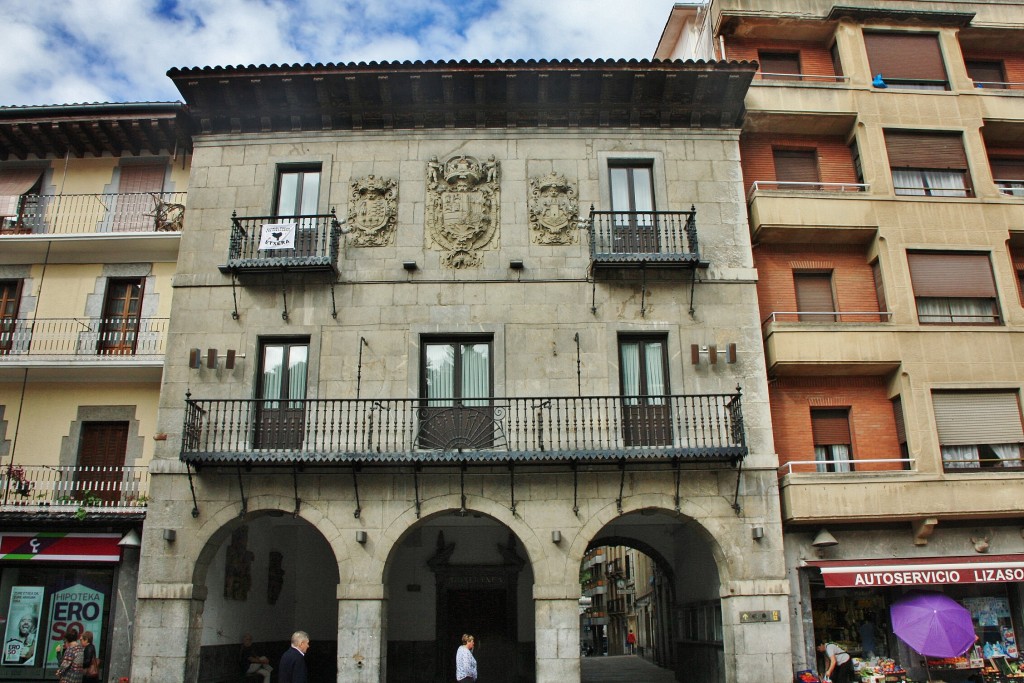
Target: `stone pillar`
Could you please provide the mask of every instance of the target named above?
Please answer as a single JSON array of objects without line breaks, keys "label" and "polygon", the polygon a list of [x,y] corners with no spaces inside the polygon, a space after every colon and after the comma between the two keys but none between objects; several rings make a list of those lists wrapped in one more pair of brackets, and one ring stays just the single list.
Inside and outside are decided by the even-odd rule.
[{"label": "stone pillar", "polygon": [[375,584],[339,586],[338,613],[337,680],[349,683],[377,683],[386,680],[386,602],[383,596],[383,586]]},{"label": "stone pillar", "polygon": [[112,629],[109,635],[110,642],[109,661],[103,663],[103,675],[108,679],[117,680],[122,677],[130,677],[133,642],[132,630],[136,612],[138,573],[140,550],[134,547],[124,547],[122,551],[122,559],[118,569],[114,598],[112,602]]},{"label": "stone pillar", "polygon": [[[198,674],[198,641],[201,637],[201,619],[205,596],[205,588],[193,590],[193,584],[139,584],[135,616],[131,674],[131,683],[164,683],[171,681],[194,682]],[[187,667],[189,650],[193,645],[194,663]]]},{"label": "stone pillar", "polygon": [[[788,587],[785,581],[730,581],[721,601],[726,660],[726,681],[778,681],[791,680],[793,675],[791,635],[790,631]],[[742,623],[743,612],[765,612],[772,614],[777,612],[779,621],[757,621]],[[730,672],[730,659],[734,667]]]},{"label": "stone pillar", "polygon": [[534,585],[536,650],[535,660],[536,672],[535,683],[564,683],[568,681],[579,681],[581,676],[580,659],[580,643],[579,584],[546,586]]}]

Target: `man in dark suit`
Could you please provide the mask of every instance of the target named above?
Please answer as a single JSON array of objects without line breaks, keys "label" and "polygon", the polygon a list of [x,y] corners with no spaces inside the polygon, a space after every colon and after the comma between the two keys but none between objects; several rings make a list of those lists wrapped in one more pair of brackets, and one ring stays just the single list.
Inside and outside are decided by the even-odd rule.
[{"label": "man in dark suit", "polygon": [[278,669],[278,683],[308,683],[306,663],[304,658],[310,644],[308,635],[302,631],[296,631],[291,638],[291,647],[282,655]]}]

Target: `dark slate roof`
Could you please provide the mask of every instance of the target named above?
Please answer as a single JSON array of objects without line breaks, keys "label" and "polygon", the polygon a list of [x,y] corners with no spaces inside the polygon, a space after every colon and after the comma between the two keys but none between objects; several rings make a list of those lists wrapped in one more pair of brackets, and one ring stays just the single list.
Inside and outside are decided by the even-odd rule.
[{"label": "dark slate roof", "polygon": [[742,124],[744,97],[757,65],[753,63],[668,60],[575,60],[544,60],[388,62],[176,68],[167,71],[187,103],[198,133],[245,133],[344,130],[559,127],[734,128]]}]

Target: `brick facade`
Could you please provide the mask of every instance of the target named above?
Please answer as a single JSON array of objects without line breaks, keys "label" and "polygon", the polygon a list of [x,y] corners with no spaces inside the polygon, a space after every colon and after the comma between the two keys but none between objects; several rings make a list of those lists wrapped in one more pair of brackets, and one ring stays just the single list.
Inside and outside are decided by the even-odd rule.
[{"label": "brick facade", "polygon": [[820,181],[824,183],[859,183],[850,148],[843,138],[838,136],[820,137],[776,134],[744,134],[741,138],[741,161],[745,189],[748,190],[754,181],[777,181],[774,163],[773,151],[778,149],[791,150],[817,150]]}]

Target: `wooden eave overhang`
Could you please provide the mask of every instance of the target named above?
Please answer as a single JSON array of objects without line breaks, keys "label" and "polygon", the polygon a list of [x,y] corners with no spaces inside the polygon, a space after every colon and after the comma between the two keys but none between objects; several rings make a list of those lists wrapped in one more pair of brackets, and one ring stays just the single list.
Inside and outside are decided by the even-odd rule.
[{"label": "wooden eave overhang", "polygon": [[505,129],[547,127],[738,128],[744,115],[743,100],[757,65],[747,62],[604,60],[518,61],[463,61],[213,67],[171,69],[168,73],[187,103],[197,134],[215,134],[353,130],[402,130],[464,128]]},{"label": "wooden eave overhang", "polygon": [[18,107],[0,107],[0,160],[58,157],[70,155],[78,158],[170,153],[186,151],[189,147],[188,124],[183,103],[111,103]]}]

